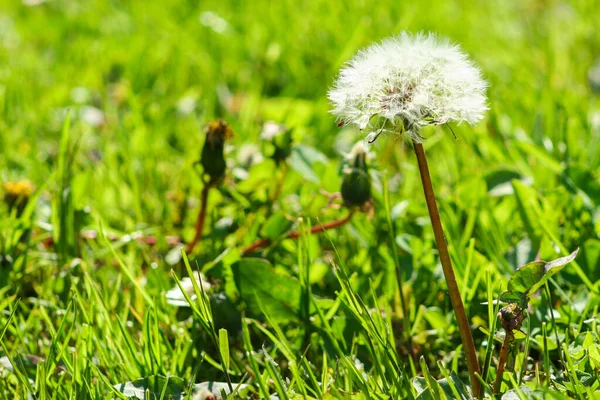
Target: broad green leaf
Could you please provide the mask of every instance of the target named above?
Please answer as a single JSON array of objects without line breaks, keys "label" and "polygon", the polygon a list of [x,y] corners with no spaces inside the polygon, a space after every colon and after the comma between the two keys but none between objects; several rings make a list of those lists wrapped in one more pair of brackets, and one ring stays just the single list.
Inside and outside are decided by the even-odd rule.
[{"label": "broad green leaf", "polygon": [[271,240],[276,240],[289,230],[293,222],[286,218],[283,212],[277,212],[267,219],[261,231],[262,236],[267,238]]},{"label": "broad green leaf", "polygon": [[326,163],[327,159],[321,152],[309,146],[304,145],[300,145],[294,147],[288,164],[305,178],[312,182],[317,183],[321,181],[313,169],[313,164],[317,162]]},{"label": "broad green leaf", "polygon": [[486,183],[488,192],[490,196],[499,196],[510,195],[514,193],[512,182],[512,180],[520,180],[522,177],[517,171],[503,168],[499,168],[491,171],[486,174],[484,178]]},{"label": "broad green leaf", "polygon": [[282,271],[275,270],[270,263],[265,260],[256,258],[245,258],[232,265],[232,270],[235,283],[240,293],[240,297],[251,311],[257,314],[262,313],[256,298],[258,296],[263,306],[270,311],[271,317],[278,321],[300,318],[303,296],[303,290],[298,280]]},{"label": "broad green leaf", "polygon": [[507,303],[516,303],[523,304],[527,302],[527,294],[522,292],[508,291],[504,291],[506,292],[501,293],[500,298],[501,301]]},{"label": "broad green leaf", "polygon": [[531,287],[542,279],[546,272],[545,267],[546,263],[543,261],[535,261],[524,265],[515,271],[511,277],[507,285],[507,290],[516,293],[528,293]]},{"label": "broad green leaf", "polygon": [[588,351],[588,355],[590,360],[591,366],[595,369],[596,369],[600,368],[600,346],[596,344],[594,344],[589,347]]},{"label": "broad green leaf", "polygon": [[574,260],[578,253],[580,249],[577,249],[569,255],[546,263],[545,268],[545,273],[541,280],[533,285],[528,292],[532,293],[536,291],[545,284],[547,280],[557,273],[562,269],[569,263]]},{"label": "broad green leaf", "polygon": [[577,256],[579,248],[569,255],[549,262],[539,261],[535,261],[527,264],[517,270],[510,279],[507,286],[507,291],[501,295],[501,301],[514,302],[518,301],[518,296],[522,295],[527,296],[536,291],[548,281],[548,279],[557,273]]},{"label": "broad green leaf", "polygon": [[424,310],[424,317],[431,326],[433,328],[439,331],[443,331],[447,329],[449,324],[447,319],[444,313],[437,307],[431,307]]}]

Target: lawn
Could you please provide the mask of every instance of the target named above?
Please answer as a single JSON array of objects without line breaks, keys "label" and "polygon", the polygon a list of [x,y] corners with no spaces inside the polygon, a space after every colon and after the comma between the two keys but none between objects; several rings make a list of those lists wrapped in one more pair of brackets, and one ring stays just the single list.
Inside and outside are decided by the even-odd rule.
[{"label": "lawn", "polygon": [[[195,398],[346,399],[472,399],[474,391],[422,186],[412,141],[384,132],[367,150],[369,196],[352,203],[346,181],[356,156],[350,149],[367,134],[335,117],[328,96],[341,69],[358,50],[401,32],[432,32],[457,44],[481,70],[488,84],[485,119],[474,125],[450,123],[422,128],[421,133],[448,247],[479,362],[482,396],[507,399],[583,399],[600,397],[600,340],[598,336],[600,284],[600,13],[594,0],[458,1],[274,1],[0,0],[0,308],[0,399]],[[577,251],[575,259],[543,264]]]}]

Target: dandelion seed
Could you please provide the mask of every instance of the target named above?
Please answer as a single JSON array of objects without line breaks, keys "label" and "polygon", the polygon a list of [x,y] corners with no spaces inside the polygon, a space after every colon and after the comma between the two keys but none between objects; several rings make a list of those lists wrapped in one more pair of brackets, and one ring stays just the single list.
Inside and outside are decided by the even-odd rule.
[{"label": "dandelion seed", "polygon": [[362,50],[342,68],[338,78],[328,96],[334,107],[332,111],[343,124],[355,124],[362,130],[368,130],[373,140],[384,132],[399,134],[406,133],[407,137],[418,143],[423,139],[419,133],[421,127],[452,122],[474,124],[481,120],[487,109],[485,91],[487,86],[480,71],[457,46],[432,34],[414,34],[404,33]]}]

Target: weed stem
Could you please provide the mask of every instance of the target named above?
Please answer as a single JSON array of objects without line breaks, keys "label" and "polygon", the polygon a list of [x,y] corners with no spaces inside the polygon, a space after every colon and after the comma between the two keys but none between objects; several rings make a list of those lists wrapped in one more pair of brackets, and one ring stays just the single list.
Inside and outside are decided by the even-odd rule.
[{"label": "weed stem", "polygon": [[[311,228],[311,233],[320,233],[327,230],[336,228],[350,221],[353,215],[353,211],[350,211],[348,215],[344,218],[315,226]],[[254,242],[250,245],[242,250],[242,254],[246,255],[258,250],[267,246],[271,243],[271,239],[265,238],[264,239],[260,239]],[[300,230],[289,233],[285,238],[294,239],[298,238],[301,234]]]},{"label": "weed stem", "polygon": [[188,245],[186,249],[186,253],[190,254],[194,249],[199,240],[202,238],[203,233],[203,229],[206,213],[207,204],[208,196],[210,189],[216,184],[217,180],[211,177],[208,182],[206,182],[202,190],[201,197],[201,204],[200,209],[197,220],[195,226],[195,235],[192,241]]},{"label": "weed stem", "polygon": [[496,377],[494,385],[494,393],[496,394],[499,392],[503,374],[504,368],[507,358],[510,347],[510,345],[514,339],[514,335],[512,331],[506,331],[506,333],[500,353]]},{"label": "weed stem", "polygon": [[455,314],[461,339],[467,360],[468,367],[473,394],[476,398],[480,398],[481,384],[476,374],[480,374],[480,370],[471,330],[457,283],[444,234],[432,184],[427,161],[422,143],[413,142],[415,152],[417,159],[425,197],[443,270],[447,285],[450,298]]}]

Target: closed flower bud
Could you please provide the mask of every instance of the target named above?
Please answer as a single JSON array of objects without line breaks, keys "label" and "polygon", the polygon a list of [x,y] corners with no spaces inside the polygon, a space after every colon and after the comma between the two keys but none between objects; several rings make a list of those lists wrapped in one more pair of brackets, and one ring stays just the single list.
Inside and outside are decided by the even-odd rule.
[{"label": "closed flower bud", "polygon": [[367,163],[368,149],[362,140],[355,145],[350,153],[346,157],[346,164],[342,171],[343,177],[341,191],[344,202],[348,207],[357,206],[362,206],[371,199],[371,183]]},{"label": "closed flower bud", "polygon": [[226,171],[226,163],[224,155],[224,145],[226,140],[232,137],[232,131],[228,124],[222,120],[210,122],[206,129],[206,139],[202,150],[200,163],[203,167],[205,174],[209,175],[211,179],[217,179],[223,177]]},{"label": "closed flower bud", "polygon": [[504,329],[508,332],[515,330],[520,330],[524,317],[523,309],[516,303],[509,303],[508,305],[500,309],[498,316]]}]

